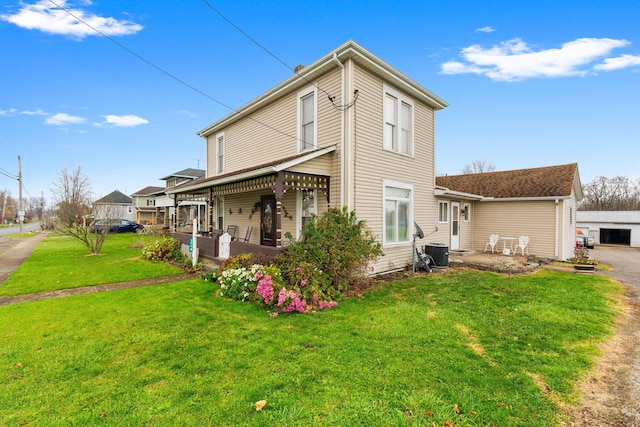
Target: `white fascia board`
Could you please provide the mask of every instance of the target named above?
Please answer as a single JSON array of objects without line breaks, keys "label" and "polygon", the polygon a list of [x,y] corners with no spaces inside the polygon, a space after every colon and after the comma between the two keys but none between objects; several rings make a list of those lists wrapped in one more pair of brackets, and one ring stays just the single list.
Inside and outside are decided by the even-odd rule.
[{"label": "white fascia board", "polygon": [[196,190],[252,178],[278,172],[305,162],[325,154],[335,151],[335,145],[313,151],[313,152],[290,161],[277,165],[265,167],[240,174],[227,176],[227,177],[216,179],[191,186],[180,187],[180,189],[170,190],[166,192],[169,194],[173,194],[183,192]]},{"label": "white fascia board", "polygon": [[434,194],[437,197],[450,197],[468,200],[480,200],[486,199],[482,196],[468,193],[454,191],[443,187],[436,187]]},{"label": "white fascia board", "polygon": [[571,196],[547,196],[543,197],[525,197],[503,198],[493,198],[491,197],[480,200],[482,202],[508,202],[531,201],[549,201],[562,200],[566,200],[571,198]]}]

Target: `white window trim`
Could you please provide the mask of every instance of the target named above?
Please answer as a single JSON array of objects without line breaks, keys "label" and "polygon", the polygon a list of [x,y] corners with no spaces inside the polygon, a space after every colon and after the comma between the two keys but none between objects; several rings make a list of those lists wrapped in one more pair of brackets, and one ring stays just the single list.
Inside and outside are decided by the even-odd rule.
[{"label": "white window trim", "polygon": [[[413,184],[406,183],[392,180],[383,179],[382,192],[382,229],[383,227],[382,235],[383,247],[403,246],[411,243],[411,237],[414,233],[413,224],[414,188]],[[408,241],[398,242],[386,242],[386,214],[385,210],[386,194],[386,187],[392,187],[409,190],[410,192],[409,205],[408,234],[409,238]]]},{"label": "white window trim", "polygon": [[[314,149],[318,147],[318,136],[317,129],[318,119],[317,121],[318,113],[318,105],[317,86],[311,86],[299,92],[298,92],[296,100],[297,118],[297,149],[298,153]],[[303,142],[302,137],[302,108],[301,99],[312,93],[314,96],[314,124],[313,128],[314,136],[314,148],[303,150],[302,147]]]},{"label": "white window trim", "polygon": [[[415,108],[414,101],[396,90],[386,85],[383,85],[383,116],[382,120],[383,130],[383,149],[401,155],[412,157],[414,156],[415,126]],[[404,103],[411,106],[411,133],[409,145],[409,153],[403,153],[390,147],[390,143],[384,139],[386,134],[385,129],[386,123],[385,118],[384,109],[387,93],[397,99],[396,112],[395,138],[398,144],[400,144],[402,123],[402,104]]]},{"label": "white window trim", "polygon": [[[225,132],[221,132],[215,135],[215,164],[216,174],[220,174],[224,173],[225,165],[225,153],[226,137]],[[221,155],[218,151],[219,149],[219,141],[222,137],[222,151]],[[219,157],[222,157],[222,165],[220,165]]]},{"label": "white window trim", "polygon": [[[449,223],[449,202],[447,201],[439,201],[438,206],[438,223]],[[442,221],[440,216],[441,208],[442,205],[446,205],[446,211],[447,217],[445,221]]]}]

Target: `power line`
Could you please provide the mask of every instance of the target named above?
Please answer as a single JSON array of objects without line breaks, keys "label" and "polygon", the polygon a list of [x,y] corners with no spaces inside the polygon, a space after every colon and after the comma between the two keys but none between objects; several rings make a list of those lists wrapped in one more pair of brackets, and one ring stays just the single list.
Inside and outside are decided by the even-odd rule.
[{"label": "power line", "polygon": [[284,66],[295,73],[298,76],[315,87],[326,95],[334,108],[341,111],[351,108],[357,100],[358,96],[358,92],[356,90],[354,99],[350,104],[335,105],[335,96],[333,96],[320,87],[318,84],[311,81],[297,71],[297,69],[293,68],[247,33],[223,14],[206,0],[202,0],[202,2],[218,15],[252,42],[271,56]]},{"label": "power line", "polygon": [[255,122],[267,128],[297,141],[301,141],[300,139],[270,125],[262,122],[248,115],[244,115],[238,110],[222,102],[167,71],[155,64],[140,55],[99,30],[80,18],[64,7],[59,5],[53,0],[48,1],[75,19],[88,27],[104,38],[110,41],[128,53],[172,79],[214,102]]},{"label": "power line", "polygon": [[18,176],[13,174],[9,172],[4,169],[0,168],[0,174],[4,175],[12,179],[18,179]]}]

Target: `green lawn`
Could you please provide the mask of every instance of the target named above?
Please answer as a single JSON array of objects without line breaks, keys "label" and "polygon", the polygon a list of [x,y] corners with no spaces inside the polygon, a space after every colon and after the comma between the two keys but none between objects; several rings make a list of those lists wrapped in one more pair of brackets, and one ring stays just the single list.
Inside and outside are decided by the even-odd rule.
[{"label": "green lawn", "polygon": [[43,240],[21,267],[11,274],[7,281],[0,288],[0,296],[9,296],[62,289],[167,276],[181,273],[180,268],[166,264],[150,262],[142,259],[140,247],[133,247],[149,237],[132,234],[114,234],[108,236],[100,255],[92,256],[82,244],[73,238],[51,235]]},{"label": "green lawn", "polygon": [[[261,307],[216,297],[217,285],[197,279],[169,284],[0,307],[0,425],[59,426],[310,426],[321,425],[344,426],[551,426],[558,420],[559,404],[576,402],[575,383],[593,363],[597,343],[612,333],[620,289],[605,277],[542,271],[534,275],[507,277],[491,273],[455,272],[422,276],[380,285],[360,299],[342,300],[336,308],[309,315],[282,315],[271,319]],[[63,240],[64,253],[75,257],[76,270],[98,257],[82,257]],[[252,405],[263,398],[268,403],[260,413]],[[44,246],[39,256],[52,256],[52,246]]]}]

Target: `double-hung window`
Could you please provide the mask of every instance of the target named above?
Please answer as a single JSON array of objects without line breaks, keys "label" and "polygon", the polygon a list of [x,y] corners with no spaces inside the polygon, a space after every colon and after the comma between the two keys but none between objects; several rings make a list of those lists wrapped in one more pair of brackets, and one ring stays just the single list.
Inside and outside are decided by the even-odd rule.
[{"label": "double-hung window", "polygon": [[216,135],[216,170],[217,174],[222,174],[224,171],[224,143],[225,137],[224,133]]},{"label": "double-hung window", "polygon": [[410,231],[412,203],[412,194],[413,190],[412,185],[384,180],[384,217],[385,225],[384,244],[404,243],[410,241]]},{"label": "double-hung window", "polygon": [[315,87],[298,93],[298,128],[299,150],[300,152],[316,148],[317,121],[316,94]]},{"label": "double-hung window", "polygon": [[390,87],[384,86],[384,149],[407,155],[413,155],[413,124],[414,120],[413,105],[413,101]]}]

